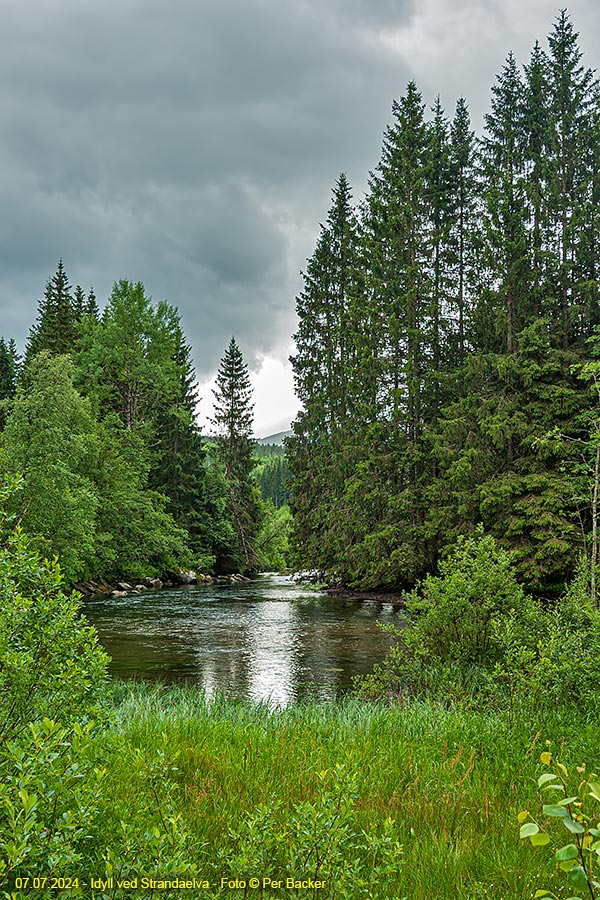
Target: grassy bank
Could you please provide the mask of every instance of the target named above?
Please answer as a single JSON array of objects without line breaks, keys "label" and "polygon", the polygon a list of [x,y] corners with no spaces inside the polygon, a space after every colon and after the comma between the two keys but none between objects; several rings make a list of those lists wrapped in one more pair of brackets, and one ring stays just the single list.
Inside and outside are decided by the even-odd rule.
[{"label": "grassy bank", "polygon": [[[543,722],[508,720],[502,716],[418,702],[392,707],[355,701],[272,710],[220,700],[208,705],[191,689],[118,685],[114,689],[115,714],[111,726],[95,737],[86,750],[88,762],[103,767],[90,834],[79,868],[95,876],[113,875],[113,886],[92,893],[96,897],[236,896],[241,897],[406,897],[412,900],[524,899],[532,896],[536,888],[557,885],[546,848],[532,848],[519,841],[516,815],[522,808],[539,809],[536,779],[543,769],[538,759],[547,739],[564,763],[599,764],[600,736],[596,726],[557,710]],[[124,892],[116,888],[116,878],[185,874],[185,869],[211,884],[198,892],[156,888]],[[272,888],[261,879],[323,879],[324,887]],[[257,876],[259,888],[222,886],[221,879],[246,881]]]}]

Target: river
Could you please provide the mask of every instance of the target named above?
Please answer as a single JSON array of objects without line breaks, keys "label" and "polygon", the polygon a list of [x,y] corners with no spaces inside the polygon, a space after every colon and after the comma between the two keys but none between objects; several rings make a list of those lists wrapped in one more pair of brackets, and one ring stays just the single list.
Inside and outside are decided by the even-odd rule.
[{"label": "river", "polygon": [[350,690],[353,676],[371,671],[373,664],[382,660],[390,644],[390,637],[377,626],[377,622],[400,623],[399,608],[390,602],[331,596],[297,583],[288,577],[268,574],[244,583],[180,587],[121,597],[87,600],[84,613],[97,630],[101,642],[111,657],[110,674],[120,678],[134,678],[194,683],[209,697],[221,693],[282,706],[305,699],[333,699]]}]

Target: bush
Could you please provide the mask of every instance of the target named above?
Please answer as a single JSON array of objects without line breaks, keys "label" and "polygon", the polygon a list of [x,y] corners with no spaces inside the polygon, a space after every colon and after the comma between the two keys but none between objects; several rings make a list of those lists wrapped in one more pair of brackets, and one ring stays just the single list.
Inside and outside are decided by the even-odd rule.
[{"label": "bush", "polygon": [[[78,866],[93,845],[94,823],[98,814],[98,801],[104,772],[91,766],[85,759],[91,745],[91,725],[82,727],[75,723],[72,728],[64,728],[46,718],[42,723],[31,723],[18,740],[7,743],[0,756],[0,888],[15,887],[15,878],[22,878],[24,890],[4,895],[13,898],[44,896],[35,890],[56,876],[71,880],[81,876]],[[75,882],[75,896],[79,893]]]},{"label": "bush", "polygon": [[[57,561],[44,561],[29,547],[27,538],[5,512],[0,514],[0,739],[10,739],[28,723],[48,717],[66,724],[98,715],[108,658],[98,643],[95,631],[80,614],[79,595],[63,593],[61,571]],[[22,482],[14,477],[0,486],[0,502],[4,505]]]},{"label": "bush", "polygon": [[[547,750],[541,754],[541,760],[548,769],[538,779],[538,787],[547,794],[541,815],[524,810],[519,813],[520,837],[536,847],[548,846],[553,852],[557,872],[562,874],[567,882],[570,900],[596,900],[600,895],[600,876],[598,861],[600,853],[600,830],[597,825],[600,814],[600,785],[597,775],[585,772],[585,766],[579,766],[572,773]],[[541,889],[535,892],[535,898],[557,898],[557,894],[549,889]]]},{"label": "bush", "polygon": [[361,696],[378,696],[407,692],[441,697],[452,701],[476,694],[489,684],[490,674],[506,654],[505,626],[509,621],[521,647],[535,649],[536,635],[542,626],[543,614],[540,607],[525,594],[514,573],[509,554],[499,546],[493,537],[486,536],[480,528],[474,536],[461,538],[452,553],[440,565],[440,575],[426,577],[406,598],[406,608],[409,618],[405,629],[386,628],[398,638],[399,644],[391,648],[383,666],[376,669],[373,675],[358,682]]},{"label": "bush", "polygon": [[589,714],[597,713],[599,703],[597,662],[600,657],[600,611],[594,606],[588,591],[587,566],[583,563],[567,591],[545,614],[537,627],[535,647],[525,646],[522,635],[509,618],[497,627],[497,639],[503,650],[503,659],[494,667],[493,682],[521,705],[528,705],[533,708],[553,707],[559,705],[575,707]]},{"label": "bush", "polygon": [[538,616],[538,611],[532,600],[526,596],[515,575],[509,553],[501,548],[493,537],[484,535],[480,528],[474,537],[461,538],[450,556],[440,564],[440,575],[427,577],[408,597],[406,607],[415,620],[405,637],[406,648],[413,657],[432,662],[455,663],[462,667],[476,666],[489,667],[502,657],[503,648],[496,631],[497,624],[512,614],[519,625],[525,638],[532,623]]},{"label": "bush", "polygon": [[285,810],[277,797],[256,809],[237,833],[230,833],[234,849],[223,854],[223,866],[233,879],[240,872],[247,872],[261,881],[260,875],[267,873],[281,885],[288,885],[284,895],[290,898],[334,898],[353,900],[360,897],[389,897],[389,881],[395,879],[402,865],[402,849],[395,837],[394,821],[389,817],[377,828],[365,830],[358,826],[355,807],[358,797],[356,791],[356,776],[342,765],[319,773],[319,789],[316,799],[295,804],[291,810]]}]

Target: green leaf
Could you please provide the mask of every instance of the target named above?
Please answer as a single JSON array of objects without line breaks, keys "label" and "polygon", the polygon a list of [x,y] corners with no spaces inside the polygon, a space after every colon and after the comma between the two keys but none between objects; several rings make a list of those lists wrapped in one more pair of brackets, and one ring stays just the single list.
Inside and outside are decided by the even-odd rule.
[{"label": "green leaf", "polygon": [[540,830],[538,825],[532,822],[528,822],[521,826],[520,831],[520,838],[523,839],[537,834]]},{"label": "green leaf", "polygon": [[573,821],[571,818],[567,817],[562,820],[565,826],[571,833],[576,834],[581,834],[585,832],[585,828],[579,822]]},{"label": "green leaf", "polygon": [[575,867],[577,862],[574,858],[570,860],[566,860],[559,863],[558,866],[562,871],[567,872],[571,871]]},{"label": "green leaf", "polygon": [[548,816],[552,817],[556,817],[563,818],[567,816],[567,811],[561,806],[557,804],[544,804],[543,807],[543,813]]},{"label": "green leaf", "polygon": [[550,765],[552,761],[552,754],[547,751],[543,751],[545,752],[541,753],[540,758],[541,762],[545,765]]},{"label": "green leaf", "polygon": [[562,806],[566,806],[571,804],[575,802],[579,799],[578,796],[573,796],[569,797],[566,797],[559,801],[558,805]]},{"label": "green leaf", "polygon": [[553,773],[543,773],[538,779],[538,785],[540,788],[549,782],[557,779],[557,776]]},{"label": "green leaf", "polygon": [[550,891],[546,889],[542,889],[544,890],[537,890],[534,896],[534,900],[537,900],[537,898],[545,897],[550,895]]},{"label": "green leaf", "polygon": [[542,832],[532,835],[530,839],[533,846],[542,846],[550,843],[550,837],[545,833]]},{"label": "green leaf", "polygon": [[577,866],[568,873],[567,878],[568,882],[577,889],[584,890],[588,888],[588,880],[586,872],[582,866]]},{"label": "green leaf", "polygon": [[569,860],[577,857],[579,853],[578,847],[573,844],[568,844],[556,851],[555,855],[555,859],[558,861]]}]

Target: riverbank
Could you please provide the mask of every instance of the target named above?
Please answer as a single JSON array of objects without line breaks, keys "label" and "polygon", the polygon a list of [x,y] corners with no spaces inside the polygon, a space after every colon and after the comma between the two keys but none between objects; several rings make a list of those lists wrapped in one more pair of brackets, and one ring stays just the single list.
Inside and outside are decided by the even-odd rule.
[{"label": "riverbank", "polygon": [[141,579],[133,580],[131,584],[126,580],[111,583],[97,582],[90,580],[79,582],[73,585],[72,589],[77,591],[85,598],[108,595],[122,597],[131,594],[137,594],[147,591],[178,586],[186,586],[202,584],[231,584],[250,581],[250,578],[239,573],[224,575],[216,575],[197,573],[192,570],[172,570],[161,578],[147,576]]},{"label": "riverbank", "polygon": [[[327,704],[304,704],[275,710],[219,698],[208,704],[194,689],[116,683],[110,688],[111,723],[94,737],[78,760],[81,771],[102,768],[92,822],[85,825],[93,840],[81,843],[83,857],[75,869],[115,879],[111,890],[83,894],[95,898],[198,897],[197,893],[178,889],[118,891],[116,879],[183,877],[205,881],[201,897],[264,898],[407,898],[419,900],[529,900],[537,888],[559,885],[547,848],[533,848],[518,838],[517,812],[541,808],[536,780],[543,768],[538,757],[549,739],[565,763],[586,763],[592,770],[600,759],[600,735],[595,723],[586,723],[567,710],[556,710],[543,721],[508,719],[507,715],[415,702],[390,707],[350,700]],[[272,885],[291,877],[305,886],[285,889]],[[248,887],[252,878],[258,879],[258,887]]]},{"label": "riverbank", "polygon": [[324,587],[320,589],[330,596],[353,600],[367,600],[379,603],[389,603],[396,607],[400,608],[404,606],[405,602],[405,595],[395,592],[387,593],[372,591],[355,591],[347,588],[331,587]]}]

